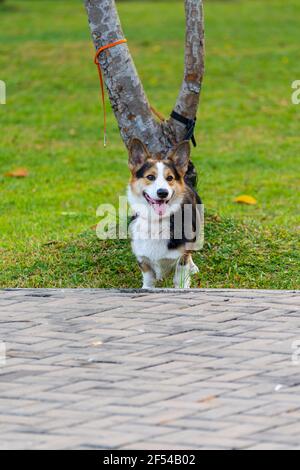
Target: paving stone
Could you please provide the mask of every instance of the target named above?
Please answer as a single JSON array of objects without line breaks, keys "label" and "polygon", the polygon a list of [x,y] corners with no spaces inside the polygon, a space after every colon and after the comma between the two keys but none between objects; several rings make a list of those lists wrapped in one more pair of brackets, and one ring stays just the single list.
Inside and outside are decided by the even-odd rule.
[{"label": "paving stone", "polygon": [[300,364],[292,363],[293,344],[300,340],[300,291],[202,290],[180,291],[170,290],[145,291],[86,289],[11,289],[0,291],[0,340],[6,344],[6,364],[0,362],[0,449],[223,449],[298,449],[300,430]]}]

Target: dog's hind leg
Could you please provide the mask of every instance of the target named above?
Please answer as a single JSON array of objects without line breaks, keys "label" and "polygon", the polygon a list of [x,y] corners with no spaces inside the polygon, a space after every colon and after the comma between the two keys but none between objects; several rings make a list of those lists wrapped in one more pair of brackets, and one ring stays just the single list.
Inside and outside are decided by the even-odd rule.
[{"label": "dog's hind leg", "polygon": [[190,288],[191,280],[191,275],[199,272],[199,269],[193,261],[191,253],[186,252],[180,260],[176,268],[174,280],[174,284],[175,288]]},{"label": "dog's hind leg", "polygon": [[185,253],[181,259],[179,261],[176,267],[176,269],[174,279],[174,287],[177,288],[182,288],[186,289],[190,288],[191,280],[191,275],[190,277],[191,271],[191,256],[189,253]]},{"label": "dog's hind leg", "polygon": [[142,272],[143,278],[143,284],[142,288],[145,289],[153,289],[155,286],[155,281],[156,279],[154,271],[152,269],[146,262],[142,261],[140,263],[139,261],[139,266]]},{"label": "dog's hind leg", "polygon": [[199,269],[195,263],[194,262],[191,256],[190,258],[190,272],[191,274],[195,274],[199,273]]},{"label": "dog's hind leg", "polygon": [[191,284],[190,272],[189,267],[188,265],[179,265],[176,269],[175,275],[174,278],[174,287],[177,288],[189,289]]}]

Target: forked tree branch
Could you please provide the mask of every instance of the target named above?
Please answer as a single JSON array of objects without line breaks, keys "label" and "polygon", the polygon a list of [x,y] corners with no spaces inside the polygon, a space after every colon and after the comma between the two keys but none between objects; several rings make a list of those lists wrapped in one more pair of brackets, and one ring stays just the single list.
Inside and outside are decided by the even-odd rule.
[{"label": "forked tree branch", "polygon": [[[143,141],[147,145],[155,152],[159,150],[159,143],[155,143],[154,136],[160,131],[159,126],[152,115],[145,93],[137,73],[127,44],[123,44],[102,53],[99,59],[112,106],[119,126],[122,137],[128,148],[131,138],[136,137]],[[115,0],[85,0],[85,4],[88,15],[91,32],[95,47],[97,49],[105,45],[124,38],[124,36],[115,4]]]},{"label": "forked tree branch", "polygon": [[[186,24],[185,64],[184,77],[182,85],[176,102],[175,111],[187,118],[194,119],[197,113],[204,74],[204,19],[203,4],[202,0],[185,0]],[[184,127],[176,121],[171,118],[170,124],[175,130],[177,142],[184,138]]]},{"label": "forked tree branch", "polygon": [[[185,138],[185,127],[173,119],[159,124],[152,114],[150,106],[135,67],[127,44],[122,44],[102,53],[99,58],[110,100],[125,144],[128,148],[133,137],[141,140],[152,154],[158,157],[165,157],[172,147]],[[195,118],[198,106],[204,67],[204,40],[202,0],[185,0],[186,12],[186,43],[184,80],[179,94],[175,109],[179,113],[186,117]],[[87,12],[93,40],[96,49],[113,42],[125,38],[122,29],[114,0],[84,0]]]}]

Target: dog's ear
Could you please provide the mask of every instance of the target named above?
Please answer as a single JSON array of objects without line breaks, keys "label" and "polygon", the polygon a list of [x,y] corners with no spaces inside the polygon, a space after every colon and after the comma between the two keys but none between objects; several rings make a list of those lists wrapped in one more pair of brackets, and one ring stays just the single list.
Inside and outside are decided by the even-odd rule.
[{"label": "dog's ear", "polygon": [[190,142],[188,141],[184,141],[180,143],[179,143],[176,148],[172,151],[170,158],[174,163],[178,172],[182,175],[184,176],[186,173],[188,168],[188,164],[190,159],[191,151]]},{"label": "dog's ear", "polygon": [[139,139],[135,138],[130,142],[129,151],[129,160],[128,162],[130,170],[133,171],[143,166],[143,165],[150,156],[145,146]]}]

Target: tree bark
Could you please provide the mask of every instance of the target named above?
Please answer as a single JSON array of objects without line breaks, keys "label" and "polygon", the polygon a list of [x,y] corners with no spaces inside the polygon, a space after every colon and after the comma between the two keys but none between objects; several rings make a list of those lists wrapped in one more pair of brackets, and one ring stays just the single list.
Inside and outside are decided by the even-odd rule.
[{"label": "tree bark", "polygon": [[[204,74],[204,19],[203,4],[201,0],[185,0],[186,22],[185,66],[183,83],[176,103],[175,110],[178,113],[190,119],[194,119],[196,117],[199,104],[201,90]],[[176,141],[181,141],[184,137],[184,126],[171,118],[169,122],[176,135]]]},{"label": "tree bark", "polygon": [[[144,90],[136,70],[127,44],[122,44],[103,52],[99,58],[100,63],[112,107],[117,120],[124,143],[128,149],[132,138],[138,138],[144,143],[150,153],[158,158],[164,158],[176,144],[182,141],[185,137],[186,130],[184,125],[171,118],[163,123],[158,122],[153,115]],[[176,103],[175,110],[184,116],[192,119],[196,117],[204,70],[204,40],[202,0],[185,0],[186,16],[186,39],[184,80]],[[124,36],[114,0],[85,0],[85,4],[93,40],[96,50],[105,45],[124,38]]]}]

